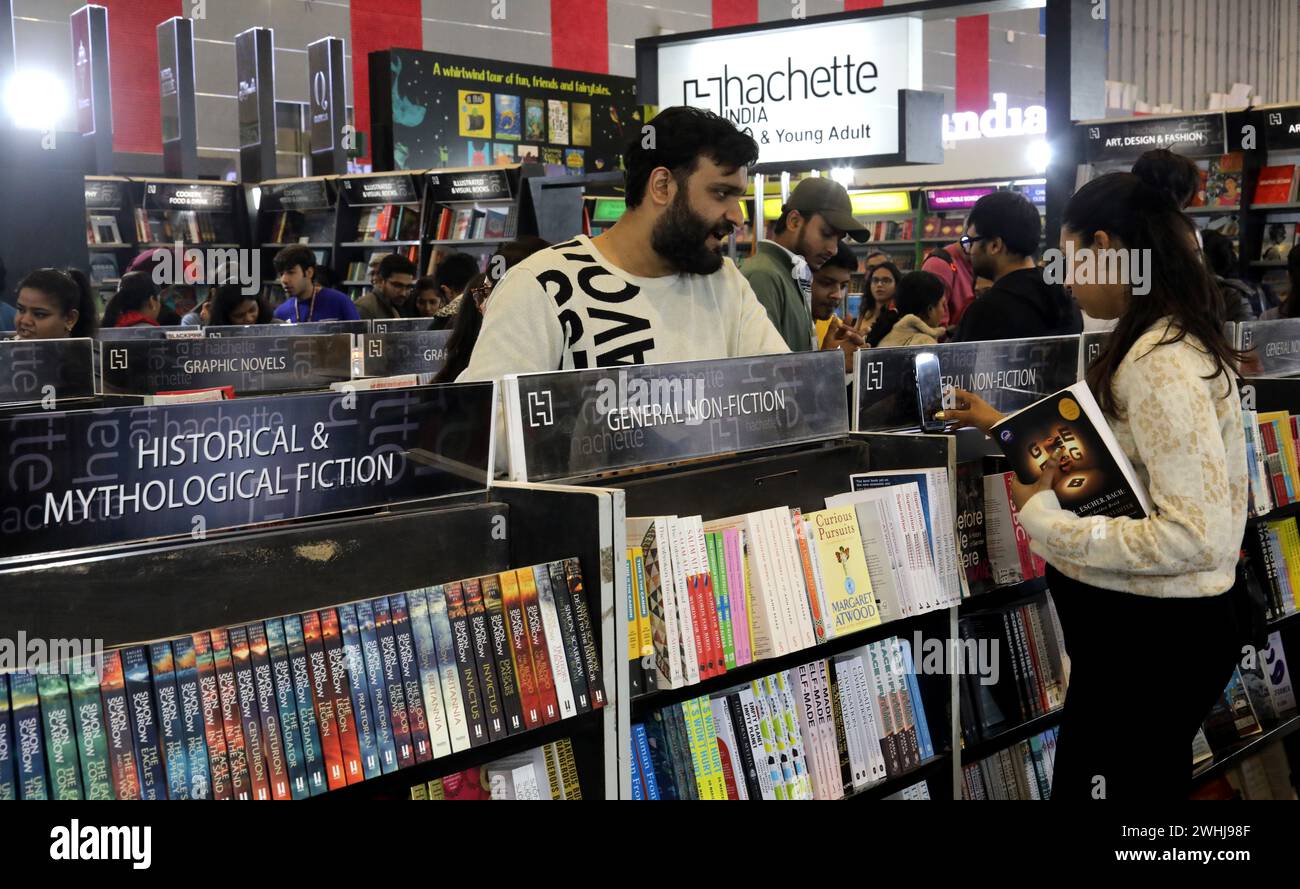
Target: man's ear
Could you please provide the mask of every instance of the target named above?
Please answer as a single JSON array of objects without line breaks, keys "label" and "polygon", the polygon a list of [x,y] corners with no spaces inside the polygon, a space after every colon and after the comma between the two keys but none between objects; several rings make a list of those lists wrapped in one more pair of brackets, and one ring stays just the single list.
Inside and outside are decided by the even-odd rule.
[{"label": "man's ear", "polygon": [[677,182],[671,171],[665,167],[658,167],[653,170],[650,176],[647,188],[647,194],[657,203],[661,205],[669,205],[675,196],[677,186]]}]

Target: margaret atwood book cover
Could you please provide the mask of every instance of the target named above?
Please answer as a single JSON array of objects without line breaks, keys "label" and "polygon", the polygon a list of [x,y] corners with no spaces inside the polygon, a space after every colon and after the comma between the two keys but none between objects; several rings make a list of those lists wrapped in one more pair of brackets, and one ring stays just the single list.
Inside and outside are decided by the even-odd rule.
[{"label": "margaret atwood book cover", "polygon": [[1049,462],[1057,459],[1061,471],[1053,487],[1062,507],[1084,517],[1095,515],[1118,517],[1145,518],[1155,511],[1150,499],[1129,460],[1120,447],[1085,382],[1079,382],[1002,419],[992,427],[992,433],[1022,483],[1031,485],[1038,481]]}]

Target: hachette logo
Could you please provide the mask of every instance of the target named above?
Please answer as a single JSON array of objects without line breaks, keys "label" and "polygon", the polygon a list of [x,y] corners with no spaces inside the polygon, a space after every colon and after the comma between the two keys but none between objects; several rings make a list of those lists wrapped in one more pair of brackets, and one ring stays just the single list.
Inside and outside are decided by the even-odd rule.
[{"label": "hachette logo", "polygon": [[151,865],[151,826],[109,826],[81,825],[77,819],[73,819],[68,827],[58,826],[51,829],[50,856],[52,860],[129,860],[135,870],[148,869]]},{"label": "hachette logo", "polygon": [[788,55],[784,64],[751,73],[735,73],[730,64],[724,64],[721,73],[685,80],[682,85],[682,98],[684,105],[712,106],[717,113],[738,124],[767,122],[765,103],[804,102],[814,99],[870,94],[876,90],[879,73],[876,64],[869,60],[855,61],[851,54],[846,54],[842,62],[838,55],[833,56],[830,63],[806,69]]}]

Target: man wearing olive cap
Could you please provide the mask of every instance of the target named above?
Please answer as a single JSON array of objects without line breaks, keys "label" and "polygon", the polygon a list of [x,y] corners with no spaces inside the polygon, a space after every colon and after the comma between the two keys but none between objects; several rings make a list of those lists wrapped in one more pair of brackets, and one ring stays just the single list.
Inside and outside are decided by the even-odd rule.
[{"label": "man wearing olive cap", "polygon": [[817,342],[811,309],[809,288],[813,273],[838,252],[841,240],[848,234],[861,243],[869,238],[867,227],[853,217],[850,198],[845,188],[833,180],[825,178],[805,178],[795,187],[775,224],[773,238],[760,241],[755,254],[745,261],[741,269],[777,330],[793,352],[861,344],[861,337],[851,328],[833,322],[824,342]]}]

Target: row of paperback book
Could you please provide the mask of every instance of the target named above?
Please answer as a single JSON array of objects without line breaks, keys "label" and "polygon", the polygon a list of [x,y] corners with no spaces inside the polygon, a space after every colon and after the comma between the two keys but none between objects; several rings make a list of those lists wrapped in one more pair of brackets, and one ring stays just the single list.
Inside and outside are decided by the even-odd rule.
[{"label": "row of paperback book", "polygon": [[405,248],[391,248],[386,250],[372,251],[364,261],[358,260],[350,262],[346,269],[344,280],[350,282],[367,281],[369,258],[376,253],[383,255],[390,253],[398,253],[404,256],[413,263],[418,262],[419,247],[415,245],[411,245]]},{"label": "row of paperback book", "polygon": [[1274,509],[1300,501],[1300,416],[1283,411],[1263,412],[1242,410],[1245,433],[1250,490],[1249,512],[1254,516],[1266,515]]},{"label": "row of paperback book", "polygon": [[1052,728],[1040,734],[1019,742],[986,758],[963,767],[962,800],[1050,800],[1058,729]]},{"label": "row of paperback book", "polygon": [[1281,634],[1275,631],[1270,635],[1268,647],[1243,657],[1218,700],[1205,719],[1202,729],[1193,744],[1193,767],[1229,752],[1297,713],[1297,701],[1285,657]]},{"label": "row of paperback book", "polygon": [[420,236],[420,208],[418,204],[386,204],[381,206],[363,208],[358,223],[356,241],[366,241],[418,240]]},{"label": "row of paperback book", "polygon": [[1256,539],[1253,549],[1247,546],[1247,563],[1254,569],[1252,575],[1259,583],[1269,619],[1276,620],[1300,611],[1300,529],[1294,516],[1283,519],[1259,522],[1247,531],[1248,541],[1253,532]]},{"label": "row of paperback book", "polygon": [[412,800],[581,800],[582,796],[578,772],[571,741],[566,738],[522,753],[497,759],[489,763],[413,786],[409,793]]},{"label": "row of paperback book", "polygon": [[78,665],[64,673],[12,673],[0,680],[0,736],[17,741],[0,744],[0,799],[304,798],[600,708],[605,701],[596,642],[577,561],[569,559],[236,627],[219,629],[107,652],[97,671]]},{"label": "row of paperback book", "polygon": [[865,472],[851,477],[853,491],[826,498],[826,509],[806,513],[783,506],[704,522],[699,515],[628,518],[628,637],[633,693],[691,685],[762,659],[788,654],[877,625],[957,604],[964,592],[954,534],[947,470]]},{"label": "row of paperback book", "polygon": [[121,237],[116,217],[112,215],[87,214],[87,243],[91,245],[108,244],[121,244]]},{"label": "row of paperback book", "polygon": [[912,241],[915,232],[916,220],[910,218],[902,220],[880,220],[869,224],[870,242],[890,241]]},{"label": "row of paperback book", "polygon": [[472,207],[453,208],[444,206],[439,215],[438,221],[430,237],[435,240],[506,239],[508,235],[511,208],[505,207],[480,209]]},{"label": "row of paperback book", "polygon": [[819,660],[758,679],[714,696],[703,696],[654,711],[648,720],[632,726],[633,799],[775,800],[834,799],[915,768],[935,754],[908,643],[894,636],[828,660]]},{"label": "row of paperback book", "polygon": [[931,215],[924,218],[921,231],[921,237],[925,239],[950,239],[955,241],[965,234],[966,224],[964,216],[945,216]]},{"label": "row of paperback book", "polygon": [[192,210],[148,211],[142,207],[134,210],[137,242],[170,243],[179,240],[189,244],[216,243],[220,238],[211,213]]},{"label": "row of paperback book", "polygon": [[963,672],[960,715],[963,740],[968,744],[985,740],[1013,726],[1049,713],[1063,706],[1068,676],[1068,660],[1063,656],[1062,631],[1049,595],[1031,603],[963,616],[959,622],[959,635],[967,652],[976,651],[980,670]]}]

